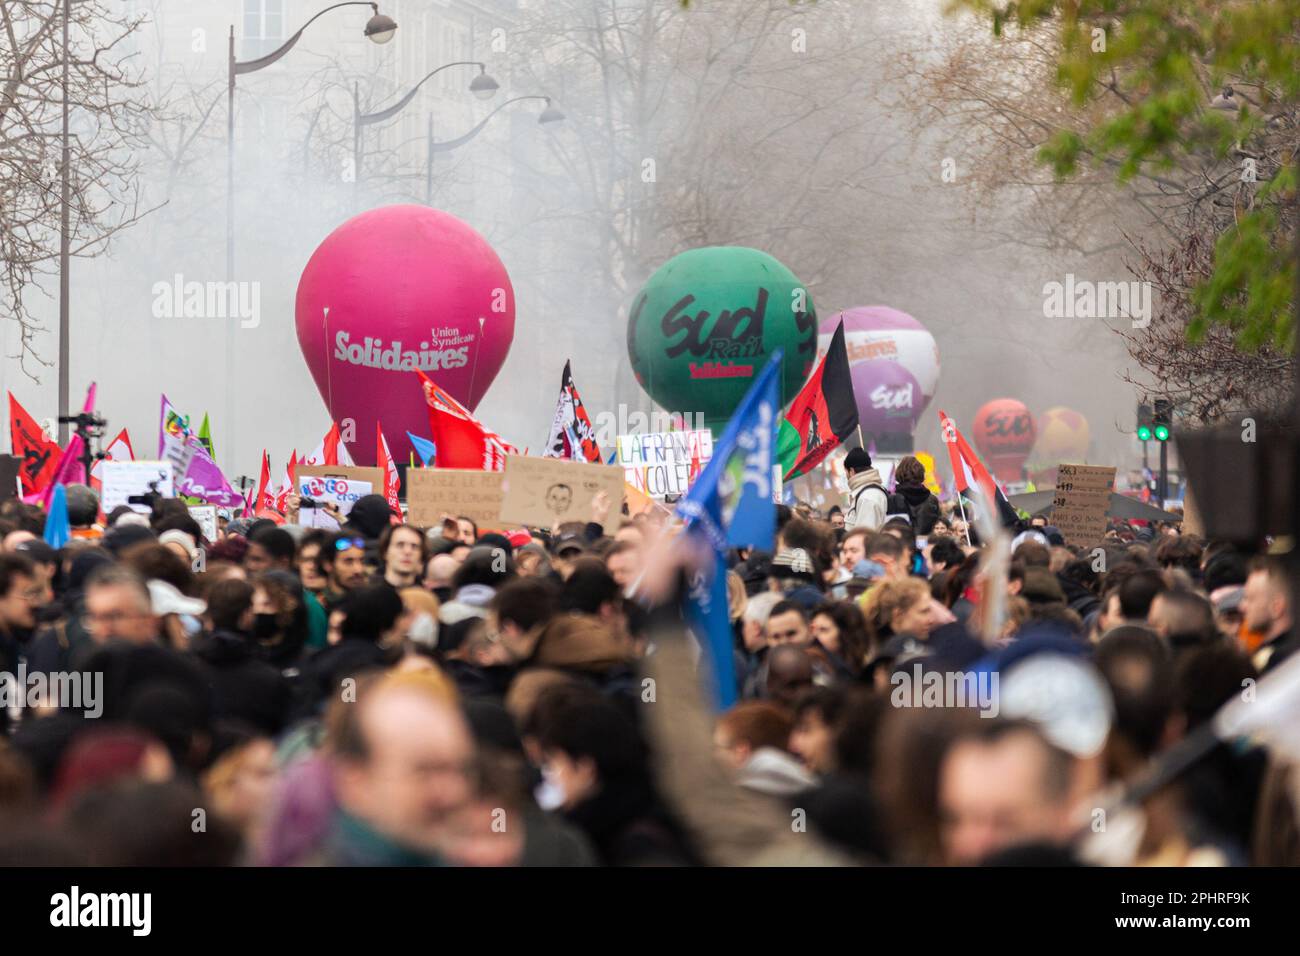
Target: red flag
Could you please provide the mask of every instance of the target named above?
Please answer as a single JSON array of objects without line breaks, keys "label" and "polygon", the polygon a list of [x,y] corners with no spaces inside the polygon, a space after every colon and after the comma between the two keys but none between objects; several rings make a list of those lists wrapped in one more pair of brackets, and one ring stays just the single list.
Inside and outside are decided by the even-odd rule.
[{"label": "red flag", "polygon": [[9,393],[12,454],[22,459],[19,473],[24,496],[33,494],[44,489],[50,483],[61,456],[61,448],[46,436],[44,431],[13,396]]},{"label": "red flag", "polygon": [[437,466],[441,467],[499,471],[504,469],[506,455],[518,454],[517,448],[507,443],[496,433],[487,428],[444,390],[431,381],[421,370],[416,368],[428,406],[431,436],[437,447]]},{"label": "red flag", "polygon": [[396,464],[392,458],[380,423],[376,422],[377,443],[376,458],[376,465],[384,470],[385,479],[383,493],[394,516],[400,519],[401,509],[399,496],[400,478]]},{"label": "red flag", "polygon": [[266,508],[273,508],[274,500],[269,493],[270,467],[268,454],[264,448],[259,480],[253,503],[253,509],[255,513],[259,513]]},{"label": "red flag", "polygon": [[[59,458],[50,481],[43,491],[28,497],[30,503],[39,496],[40,503],[48,512],[55,488],[59,485],[86,483],[88,478],[83,460],[84,442],[80,434],[74,434]],[[91,382],[83,408],[83,414],[92,414],[97,390],[97,383]]]}]

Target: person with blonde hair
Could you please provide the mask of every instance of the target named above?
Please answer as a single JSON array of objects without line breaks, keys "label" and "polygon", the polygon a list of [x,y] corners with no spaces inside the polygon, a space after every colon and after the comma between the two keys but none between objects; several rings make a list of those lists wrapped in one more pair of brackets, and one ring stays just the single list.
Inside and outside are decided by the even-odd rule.
[{"label": "person with blonde hair", "polygon": [[897,579],[885,579],[867,592],[860,602],[874,646],[879,646],[895,634],[905,634],[924,641],[936,627],[955,619],[949,610],[934,599],[925,580],[913,577]]}]

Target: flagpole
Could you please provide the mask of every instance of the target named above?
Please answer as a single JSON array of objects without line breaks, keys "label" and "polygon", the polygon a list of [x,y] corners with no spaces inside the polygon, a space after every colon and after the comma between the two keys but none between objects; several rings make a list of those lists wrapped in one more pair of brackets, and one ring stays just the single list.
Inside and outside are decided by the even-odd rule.
[{"label": "flagpole", "polygon": [[965,529],[966,538],[968,547],[972,545],[969,533],[969,522],[965,514],[963,497],[960,490],[955,489]]}]

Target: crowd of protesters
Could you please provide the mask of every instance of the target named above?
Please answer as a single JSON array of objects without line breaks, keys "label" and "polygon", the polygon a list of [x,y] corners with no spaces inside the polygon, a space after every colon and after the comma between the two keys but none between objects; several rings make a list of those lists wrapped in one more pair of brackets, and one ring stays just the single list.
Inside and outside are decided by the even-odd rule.
[{"label": "crowd of protesters", "polygon": [[[182,501],[161,498],[146,515],[122,507],[105,516],[89,487],[66,488],[72,540],[56,552],[41,539],[45,514],[13,500],[0,507],[0,669],[13,684],[0,712],[0,864],[322,865],[1077,864],[1240,865],[1300,862],[1296,771],[1251,741],[1230,741],[1134,804],[1108,800],[1297,649],[1287,580],[1276,555],[1250,554],[1165,527],[1112,523],[1099,546],[1073,547],[1045,518],[1022,519],[1004,576],[992,577],[967,511],[930,494],[916,458],[899,463],[891,493],[861,450],[850,453],[850,496],[824,514],[805,504],[779,508],[774,552],[733,551],[727,581],[737,703],[718,712],[704,654],[684,623],[680,601],[698,560],[667,508],[620,516],[599,498],[588,523],[491,532],[453,515],[432,529],[399,523],[381,495],[360,499],[337,532],[299,526],[293,497],[285,520],[222,520],[217,540],[207,540]],[[956,702],[945,690],[980,683],[994,695]],[[995,603],[999,633],[986,633]]]}]

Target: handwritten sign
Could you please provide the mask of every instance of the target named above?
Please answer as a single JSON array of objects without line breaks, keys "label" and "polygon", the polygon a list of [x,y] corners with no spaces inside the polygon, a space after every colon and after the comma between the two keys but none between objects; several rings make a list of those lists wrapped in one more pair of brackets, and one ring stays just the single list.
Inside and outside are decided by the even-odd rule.
[{"label": "handwritten sign", "polygon": [[593,521],[592,501],[603,490],[611,502],[605,525],[616,524],[620,520],[625,472],[623,468],[559,459],[507,455],[504,476],[505,492],[501,508],[501,519],[548,529],[557,523]]},{"label": "handwritten sign", "polygon": [[1067,542],[1085,546],[1100,542],[1104,535],[1116,469],[1112,467],[1060,464],[1058,468],[1053,506],[1052,522],[1061,532]]},{"label": "handwritten sign", "polygon": [[659,498],[684,494],[701,469],[711,459],[713,451],[713,437],[710,429],[622,435],[617,438],[617,464],[624,469],[626,483],[646,495]]},{"label": "handwritten sign", "polygon": [[408,522],[426,529],[440,525],[443,514],[472,519],[479,528],[500,528],[506,525],[501,520],[501,504],[504,496],[502,472],[465,469],[447,469],[430,468],[407,470],[407,488]]},{"label": "handwritten sign", "polygon": [[127,502],[129,497],[148,495],[152,490],[165,497],[174,497],[173,471],[171,463],[166,461],[128,461],[106,460],[102,464],[102,481],[101,508],[107,515],[120,505],[127,505],[135,511],[145,514],[152,512],[148,504]]},{"label": "handwritten sign", "polygon": [[218,524],[217,507],[213,505],[203,505],[199,506],[192,506],[188,508],[190,514],[200,526],[203,536],[210,542],[216,542],[218,538]]}]

